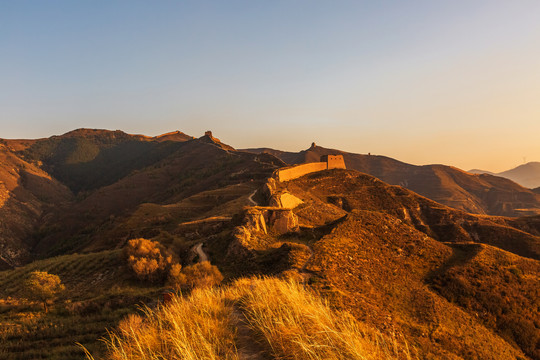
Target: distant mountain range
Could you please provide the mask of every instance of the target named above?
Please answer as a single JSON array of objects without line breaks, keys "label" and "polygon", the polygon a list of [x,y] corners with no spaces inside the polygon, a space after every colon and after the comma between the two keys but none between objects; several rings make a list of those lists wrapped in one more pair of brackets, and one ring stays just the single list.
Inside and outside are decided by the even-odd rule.
[{"label": "distant mountain range", "polygon": [[527,188],[535,189],[536,188],[540,188],[540,162],[530,162],[525,164],[521,165],[509,170],[498,173],[494,173],[478,169],[469,170],[470,173],[477,174],[488,174],[503,177],[511,180]]}]

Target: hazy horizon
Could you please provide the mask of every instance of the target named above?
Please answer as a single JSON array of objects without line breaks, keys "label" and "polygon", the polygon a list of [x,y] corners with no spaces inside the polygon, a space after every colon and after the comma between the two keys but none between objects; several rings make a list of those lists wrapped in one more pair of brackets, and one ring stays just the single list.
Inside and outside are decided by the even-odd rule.
[{"label": "hazy horizon", "polygon": [[237,148],[266,147],[289,151],[305,150],[313,141],[322,146],[350,152],[384,155],[413,164],[443,163],[467,170],[474,168],[500,172],[540,158],[537,136],[540,131],[540,21],[540,3],[533,1],[514,3],[502,1],[455,2],[444,4],[419,0],[412,3],[293,1],[168,2],[150,3],[141,1],[93,2],[84,1],[12,2],[0,1],[0,43],[3,49],[0,59],[0,138],[37,138],[58,135],[79,128],[102,128],[152,136],[176,130],[198,137],[208,129],[225,142]]}]

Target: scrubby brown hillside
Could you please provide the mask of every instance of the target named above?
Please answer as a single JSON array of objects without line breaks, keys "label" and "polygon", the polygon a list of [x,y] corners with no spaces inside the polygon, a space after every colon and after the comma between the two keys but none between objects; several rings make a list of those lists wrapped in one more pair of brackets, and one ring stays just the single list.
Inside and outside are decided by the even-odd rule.
[{"label": "scrubby brown hillside", "polygon": [[267,235],[251,226],[251,236],[242,236],[244,252],[239,250],[240,242],[232,242],[230,250],[257,264],[256,271],[293,271],[328,297],[335,306],[353,312],[357,318],[380,329],[404,333],[410,344],[419,349],[422,358],[453,359],[490,359],[539,358],[538,347],[539,322],[538,295],[540,244],[537,229],[537,218],[508,218],[473,215],[441,205],[401,187],[388,185],[371,176],[352,171],[334,170],[312,174],[289,182],[277,184],[276,193],[286,191],[304,202],[293,210],[300,227],[299,232],[280,235],[270,228]]},{"label": "scrubby brown hillside", "polygon": [[[282,162],[273,156],[239,152],[219,142],[205,136],[201,138],[174,144],[176,151],[150,166],[136,170],[114,183],[91,192],[84,196],[58,218],[53,219],[43,225],[43,234],[35,250],[38,254],[56,254],[85,249],[107,249],[122,245],[127,238],[141,235],[153,234],[161,228],[173,231],[177,224],[217,214],[230,217],[243,206],[248,204],[246,197],[260,185]],[[239,198],[244,198],[237,205],[232,203]],[[141,222],[135,223],[132,218],[142,218]],[[228,201],[230,209],[222,211]],[[189,197],[196,197],[196,201],[189,202]],[[211,190],[224,189],[217,194]],[[54,225],[62,223],[62,229]]]},{"label": "scrubby brown hillside", "polygon": [[25,160],[36,164],[66,185],[74,192],[89,191],[112,184],[136,170],[141,169],[157,162],[177,151],[183,142],[190,138],[184,134],[180,133],[166,134],[162,137],[152,138],[140,135],[130,135],[118,130],[114,131],[87,129],[78,129],[59,136],[53,136],[49,138],[32,141],[11,140],[7,142],[18,149],[17,154]]},{"label": "scrubby brown hillside", "polygon": [[30,259],[30,252],[36,240],[34,235],[41,219],[46,218],[63,207],[67,206],[73,196],[69,190],[49,175],[35,166],[21,159],[7,146],[0,143],[0,269],[20,265]]},{"label": "scrubby brown hillside", "polygon": [[485,174],[475,175],[463,171],[453,167],[442,165],[433,165],[417,166],[401,162],[385,156],[354,154],[312,145],[309,149],[298,153],[284,152],[268,149],[249,149],[255,153],[268,152],[290,164],[319,161],[320,156],[331,154],[343,154],[347,168],[363,172],[374,176],[390,184],[399,185],[445,205],[469,212],[479,214],[510,216],[519,216],[540,213],[540,196],[529,189],[524,188],[508,179]]}]

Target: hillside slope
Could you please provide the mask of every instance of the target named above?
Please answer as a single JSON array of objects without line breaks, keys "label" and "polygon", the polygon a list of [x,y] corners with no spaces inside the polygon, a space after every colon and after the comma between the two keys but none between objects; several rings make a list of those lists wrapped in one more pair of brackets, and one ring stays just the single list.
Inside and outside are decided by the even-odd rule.
[{"label": "hillside slope", "polygon": [[[271,174],[282,162],[273,156],[239,152],[214,139],[206,137],[173,144],[175,151],[149,166],[134,171],[113,183],[90,192],[57,217],[43,224],[42,235],[35,250],[40,256],[90,249],[110,249],[122,245],[128,237],[148,235],[165,228],[172,231],[178,223],[199,219],[203,215],[212,216],[209,211],[215,208],[220,216],[231,216],[239,209],[233,205],[229,211],[219,211],[218,204],[247,196]],[[158,219],[150,220],[152,216],[148,215],[139,223],[133,223],[132,218],[143,208],[162,213]],[[206,192],[206,197],[198,197],[198,205],[187,206],[183,200]],[[207,192],[218,189],[226,189],[217,195]],[[63,224],[60,229],[54,224]]]},{"label": "hillside slope", "polygon": [[63,185],[35,166],[21,159],[6,146],[0,143],[0,269],[20,265],[30,260],[30,252],[36,240],[34,236],[41,219],[53,216],[58,210],[67,206],[73,199],[71,192]]},{"label": "hillside slope", "polygon": [[529,188],[536,188],[540,186],[540,162],[529,162],[529,163],[521,165],[517,167],[497,174],[499,176],[504,177],[510,179],[523,186]]},{"label": "hillside slope", "polygon": [[372,175],[390,184],[402,186],[419,194],[445,205],[472,213],[507,216],[518,216],[536,214],[540,214],[540,196],[532,191],[504,178],[485,174],[473,175],[453,167],[441,165],[430,165],[418,166],[404,163],[384,156],[355,154],[313,145],[307,150],[295,153],[266,149],[248,149],[256,153],[268,152],[288,163],[293,164],[319,161],[321,155],[336,154],[343,154],[347,168],[352,169]]},{"label": "hillside slope", "polygon": [[[282,235],[269,225],[267,233],[262,232],[260,226],[248,225],[249,234],[230,244],[229,252],[257,264],[253,271],[294,272],[327,297],[334,306],[350,311],[360,320],[380,329],[402,332],[413,347],[420,349],[421,358],[454,359],[507,359],[523,357],[540,358],[537,346],[540,315],[538,311],[538,285],[540,270],[540,238],[537,218],[508,218],[472,215],[437,203],[398,186],[391,186],[371,176],[348,170],[331,170],[312,174],[284,183],[277,183],[275,193],[287,192],[303,202],[293,210],[300,229]],[[255,211],[247,214],[248,224],[258,218]]]},{"label": "hillside slope", "polygon": [[521,165],[509,170],[498,173],[494,173],[478,169],[473,169],[468,171],[469,173],[476,174],[486,174],[503,177],[511,180],[519,184],[524,187],[528,188],[533,189],[540,187],[540,162],[530,162],[525,164]]},{"label": "hillside slope", "polygon": [[186,135],[178,132],[166,134],[153,138],[140,135],[130,135],[118,130],[114,131],[87,129],[78,129],[59,136],[53,136],[49,138],[30,141],[14,140],[6,141],[18,150],[17,154],[29,162],[33,162],[41,166],[44,170],[69,187],[74,193],[96,189],[114,183],[135,170],[143,168],[163,159],[178,150],[179,146],[190,138]]}]

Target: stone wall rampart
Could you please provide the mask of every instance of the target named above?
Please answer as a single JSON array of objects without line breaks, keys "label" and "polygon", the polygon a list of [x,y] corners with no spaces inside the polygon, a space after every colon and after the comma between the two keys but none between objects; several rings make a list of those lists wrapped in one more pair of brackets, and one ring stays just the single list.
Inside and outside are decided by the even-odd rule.
[{"label": "stone wall rampart", "polygon": [[327,162],[317,162],[315,163],[309,163],[303,164],[288,168],[277,170],[277,180],[281,182],[286,181],[298,178],[304,175],[315,172],[322,171],[327,169]]}]

